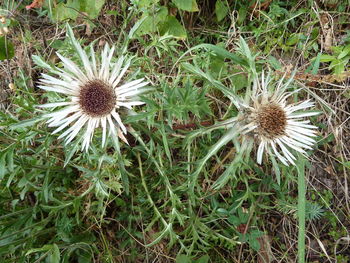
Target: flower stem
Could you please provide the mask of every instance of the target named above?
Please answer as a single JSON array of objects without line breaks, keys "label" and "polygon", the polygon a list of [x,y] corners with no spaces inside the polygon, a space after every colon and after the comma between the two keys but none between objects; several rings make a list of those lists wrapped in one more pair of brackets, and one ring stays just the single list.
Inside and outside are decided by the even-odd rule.
[{"label": "flower stem", "polygon": [[300,263],[304,263],[305,261],[305,219],[306,199],[306,195],[305,174],[305,160],[300,154],[299,156],[299,160],[300,160],[297,166],[298,176],[298,222],[299,226],[298,235],[298,262]]}]

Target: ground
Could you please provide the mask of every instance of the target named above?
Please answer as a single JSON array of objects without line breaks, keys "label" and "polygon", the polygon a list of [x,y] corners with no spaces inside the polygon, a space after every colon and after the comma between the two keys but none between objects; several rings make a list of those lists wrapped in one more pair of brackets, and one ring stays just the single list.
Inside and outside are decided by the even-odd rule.
[{"label": "ground", "polygon": [[[256,0],[247,1],[223,0],[83,0],[25,1],[4,0],[0,7],[0,219],[0,262],[301,262],[305,252],[305,262],[350,262],[350,210],[349,187],[350,157],[350,41],[350,3],[344,0],[300,1]],[[126,74],[129,79],[146,78],[151,89],[140,97],[146,104],[134,107],[132,115],[124,109],[120,110],[121,117],[128,129],[127,144],[121,140],[117,146],[110,137],[105,147],[101,146],[101,129],[96,129],[90,148],[86,153],[75,140],[66,146],[41,117],[48,111],[37,106],[49,102],[62,101],[64,97],[38,88],[42,73],[48,73],[53,66],[64,67],[56,51],[83,67],[67,33],[68,22],[76,38],[86,51],[91,43],[99,55],[106,43],[117,46],[112,64],[123,54],[133,60]],[[289,90],[301,89],[289,99],[290,103],[311,99],[320,115],[310,117],[311,123],[318,127],[316,143],[306,156],[298,155],[296,165],[285,166],[264,156],[262,166],[256,162],[257,144],[245,156],[242,152],[242,136],[230,141],[206,159],[213,147],[225,134],[228,128],[210,129],[216,125],[239,114],[227,94],[244,97],[251,87],[254,77],[261,78],[262,72],[271,76],[273,85],[283,77],[292,79]],[[306,201],[301,198],[302,187],[306,187]],[[306,216],[305,228],[301,223]]]}]

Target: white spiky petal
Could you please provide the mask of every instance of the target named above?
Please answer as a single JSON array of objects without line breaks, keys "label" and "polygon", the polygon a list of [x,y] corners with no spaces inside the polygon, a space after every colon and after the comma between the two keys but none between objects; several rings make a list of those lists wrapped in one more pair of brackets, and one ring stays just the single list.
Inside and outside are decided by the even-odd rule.
[{"label": "white spiky petal", "polygon": [[[303,118],[317,115],[320,112],[302,112],[314,106],[314,103],[308,100],[299,103],[287,104],[287,98],[299,90],[291,92],[285,92],[291,80],[284,84],[282,79],[275,88],[271,84],[271,80],[270,76],[265,77],[262,73],[261,81],[256,80],[254,84],[251,96],[244,101],[236,100],[239,105],[240,112],[236,122],[234,123],[235,127],[239,130],[240,134],[247,135],[245,141],[254,140],[258,140],[257,155],[257,161],[260,165],[263,160],[263,156],[264,152],[277,157],[282,163],[288,166],[290,164],[295,165],[295,157],[292,152],[293,150],[305,155],[305,149],[310,149],[315,142],[316,131],[317,127],[309,124],[310,120],[304,120]],[[283,114],[285,121],[281,127],[283,132],[279,134],[273,134],[273,129],[270,134],[261,132],[261,125],[258,120],[258,116],[259,112],[263,111],[264,107],[271,107],[271,105],[279,109]]]},{"label": "white spiky petal", "polygon": [[[84,51],[74,36],[71,28],[67,26],[67,33],[70,38],[83,66],[82,70],[71,60],[59,54],[57,54],[61,60],[64,68],[53,68],[51,73],[58,75],[56,78],[46,74],[42,74],[39,87],[47,91],[51,91],[66,95],[65,101],[47,103],[38,107],[47,108],[64,107],[56,111],[51,112],[45,115],[49,127],[57,127],[52,133],[56,133],[66,129],[58,138],[65,138],[66,145],[70,142],[83,130],[82,150],[88,150],[91,141],[96,128],[102,127],[102,146],[106,143],[107,131],[109,136],[117,136],[127,143],[125,136],[127,129],[123,123],[118,110],[122,107],[130,109],[134,106],[145,104],[136,97],[145,91],[145,87],[148,83],[143,79],[139,79],[128,82],[124,81],[120,84],[125,76],[131,61],[122,56],[117,59],[116,63],[112,63],[115,47],[110,48],[108,44],[105,45],[100,58],[96,57],[94,49],[91,45],[89,55]],[[89,114],[80,103],[81,89],[92,81],[98,81],[111,88],[115,101],[113,108],[106,113],[100,114]]]}]

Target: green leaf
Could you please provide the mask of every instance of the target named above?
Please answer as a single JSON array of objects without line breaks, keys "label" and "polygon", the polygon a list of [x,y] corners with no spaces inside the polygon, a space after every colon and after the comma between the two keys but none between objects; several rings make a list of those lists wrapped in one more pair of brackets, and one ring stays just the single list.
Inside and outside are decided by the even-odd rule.
[{"label": "green leaf", "polygon": [[[40,248],[36,248],[28,250],[26,254],[25,255],[27,256],[31,254],[41,252],[45,252],[49,251],[50,253],[49,259],[50,258],[53,260],[48,262],[52,262],[54,263],[58,262],[59,263],[59,261],[57,261],[57,259],[59,260],[60,256],[59,255],[59,249],[57,245],[56,244],[50,245],[52,244],[49,244],[45,245]],[[58,257],[57,255],[58,252]]]},{"label": "green leaf", "polygon": [[38,116],[40,117],[36,117],[28,120],[21,121],[17,123],[10,126],[10,129],[13,130],[14,130],[27,127],[29,126],[33,126],[36,123],[44,119],[44,117],[42,116]]},{"label": "green leaf", "polygon": [[230,72],[234,73],[238,73],[234,75],[233,75],[231,79],[232,83],[232,84],[237,91],[243,89],[241,88],[247,87],[248,83],[248,80],[246,75],[240,70],[232,68]]},{"label": "green leaf", "polygon": [[248,242],[251,248],[255,250],[255,251],[259,251],[260,249],[260,244],[258,240],[254,238],[249,238]]},{"label": "green leaf", "polygon": [[156,31],[160,22],[165,21],[168,15],[168,9],[165,7],[160,7],[156,14],[152,15],[148,15],[141,18],[141,22],[136,29],[136,30],[133,28],[135,31],[134,35],[139,36],[140,36],[151,33]]},{"label": "green leaf", "polygon": [[51,252],[48,257],[48,261],[51,263],[60,263],[60,252],[58,246],[55,244],[51,245],[53,246],[51,250],[49,251]]},{"label": "green leaf", "polygon": [[235,226],[237,226],[241,224],[241,220],[236,216],[231,215],[231,216],[228,217],[228,219],[229,223],[230,223]]},{"label": "green leaf", "polygon": [[159,2],[159,0],[140,0],[137,2],[136,3],[139,8],[143,8],[146,7],[146,8],[152,5],[153,4],[155,4]]},{"label": "green leaf", "polygon": [[247,223],[249,218],[249,214],[242,211],[244,210],[242,208],[238,208],[238,215],[241,223]]},{"label": "green leaf", "polygon": [[233,161],[232,161],[228,168],[220,176],[215,182],[213,185],[213,189],[217,190],[220,189],[227,184],[227,183],[231,178],[235,178],[236,171],[238,168],[237,161],[235,160]]},{"label": "green leaf", "polygon": [[9,59],[13,58],[14,54],[14,47],[12,43],[5,37],[0,37],[0,61],[2,60]]},{"label": "green leaf", "polygon": [[291,34],[287,40],[286,43],[286,45],[291,46],[292,46],[298,43],[302,37],[303,35],[300,33],[293,33],[295,34]]},{"label": "green leaf", "polygon": [[333,56],[325,54],[322,54],[320,58],[320,62],[329,62],[334,60],[337,59]]},{"label": "green leaf", "polygon": [[348,162],[344,162],[343,164],[346,168],[350,169],[350,161],[346,161]]},{"label": "green leaf", "polygon": [[62,2],[58,4],[57,5],[53,10],[52,15],[52,20],[56,22],[60,22],[69,19],[75,20],[78,17],[80,9],[80,2],[77,0],[68,0],[66,4],[62,3]]},{"label": "green leaf", "polygon": [[221,0],[217,0],[215,6],[215,11],[217,19],[218,23],[219,22],[227,15],[229,10],[226,4],[226,3]]},{"label": "green leaf", "polygon": [[245,6],[242,6],[238,11],[238,17],[237,24],[240,25],[245,21],[247,16],[248,12],[249,9]]},{"label": "green leaf", "polygon": [[316,75],[319,69],[321,59],[321,55],[323,54],[319,53],[318,54],[316,58],[312,63],[310,66],[311,68],[312,66],[311,74]]},{"label": "green leaf", "polygon": [[198,259],[193,262],[195,263],[208,263],[210,258],[209,257],[207,254],[205,255],[204,255]]},{"label": "green leaf", "polygon": [[191,263],[191,259],[186,255],[182,254],[178,254],[180,255],[177,255],[176,259],[176,263]]},{"label": "green leaf", "polygon": [[173,16],[167,16],[166,20],[162,23],[160,25],[159,30],[162,35],[167,34],[168,34],[180,39],[184,39],[188,36],[187,35],[186,31],[180,22]]},{"label": "green leaf", "polygon": [[41,66],[39,67],[44,68],[50,70],[53,68],[40,57],[41,56],[36,55],[32,55],[32,59],[36,65]]},{"label": "green leaf", "polygon": [[343,73],[344,73],[345,69],[345,68],[344,64],[340,62],[341,63],[339,63],[335,66],[334,67],[334,74],[339,75]]},{"label": "green leaf", "polygon": [[341,59],[350,54],[350,45],[346,46],[338,56],[338,57],[336,58]]},{"label": "green leaf", "polygon": [[6,173],[6,154],[8,153],[4,152],[0,155],[0,179],[1,181]]},{"label": "green leaf", "polygon": [[278,70],[282,68],[282,67],[281,63],[273,56],[271,54],[268,58],[268,60],[267,60],[272,67],[276,70]]},{"label": "green leaf", "polygon": [[178,8],[182,10],[191,12],[195,12],[199,11],[198,6],[196,2],[196,0],[172,0],[172,1]]},{"label": "green leaf", "polygon": [[219,46],[214,45],[210,44],[201,44],[191,48],[182,55],[181,56],[178,60],[179,61],[185,56],[195,50],[199,49],[203,49],[203,48],[213,52],[218,56],[219,56],[225,59],[231,59],[233,63],[238,64],[244,66],[248,66],[248,64],[247,60],[240,57],[234,54]]},{"label": "green leaf", "polygon": [[83,0],[82,3],[82,7],[84,7],[80,10],[86,12],[91,19],[93,19],[97,18],[102,8],[105,3],[105,0]]}]

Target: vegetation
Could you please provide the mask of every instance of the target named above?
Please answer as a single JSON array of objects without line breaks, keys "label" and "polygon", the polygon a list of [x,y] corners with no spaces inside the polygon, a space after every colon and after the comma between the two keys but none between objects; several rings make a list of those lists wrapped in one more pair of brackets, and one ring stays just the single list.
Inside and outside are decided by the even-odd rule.
[{"label": "vegetation", "polygon": [[[0,262],[159,262],[196,263],[221,262],[350,262],[350,199],[349,195],[350,151],[350,63],[350,3],[346,0],[307,1],[303,0],[129,0],[1,0],[0,12]],[[127,73],[136,78],[145,78],[153,89],[140,98],[147,104],[134,107],[134,114],[123,116],[123,123],[130,129],[126,137],[128,144],[110,139],[101,147],[101,130],[97,128],[88,151],[81,151],[78,139],[66,145],[43,119],[44,110],[37,105],[60,100],[58,94],[38,89],[38,80],[54,66],[63,67],[55,52],[80,63],[67,29],[69,23],[78,42],[87,52],[91,43],[100,55],[106,42],[116,46],[114,64],[122,53],[134,59]],[[224,127],[214,129],[216,124],[237,116],[238,112],[229,94],[244,98],[261,72],[270,73],[274,84],[282,78],[291,79],[290,90],[301,89],[289,98],[290,103],[312,99],[322,114],[310,117],[311,123],[318,127],[316,144],[305,156],[299,155],[295,165],[285,166],[276,159],[264,156],[263,165],[257,163],[257,144],[243,154],[241,139],[229,140],[214,151],[213,147],[227,131]]]}]

